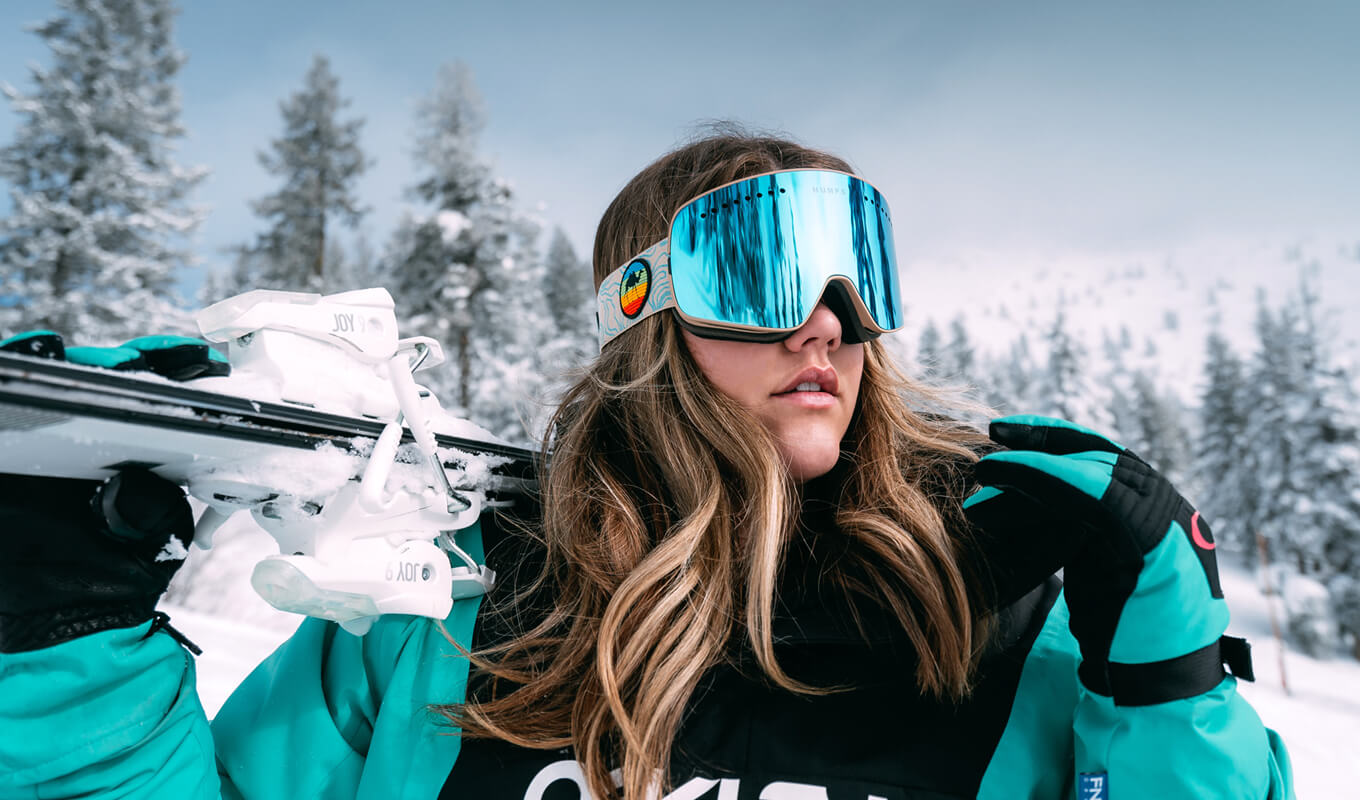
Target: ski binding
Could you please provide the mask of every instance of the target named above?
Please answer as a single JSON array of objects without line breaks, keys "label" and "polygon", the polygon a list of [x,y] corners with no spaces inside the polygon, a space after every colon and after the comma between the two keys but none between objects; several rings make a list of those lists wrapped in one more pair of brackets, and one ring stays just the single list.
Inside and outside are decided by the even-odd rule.
[{"label": "ski binding", "polygon": [[[227,343],[232,376],[199,379],[193,385],[230,393],[249,391],[254,398],[386,421],[360,476],[324,497],[299,496],[251,481],[239,463],[227,471],[213,465],[186,472],[187,491],[208,505],[196,528],[195,541],[210,547],[212,532],[235,511],[246,510],[280,544],[280,554],[264,558],[255,568],[250,583],[275,608],[336,621],[349,632],[362,636],[381,614],[411,614],[443,619],[450,612],[453,599],[482,595],[494,585],[495,573],[458,546],[453,533],[476,523],[483,509],[482,494],[450,486],[430,423],[443,413],[432,394],[415,383],[412,372],[444,361],[438,341],[425,337],[398,339],[393,300],[385,289],[375,288],[332,295],[258,290],[229,298],[199,311],[196,320],[205,339]],[[413,488],[407,480],[390,491],[387,487],[406,427],[434,480]]]}]

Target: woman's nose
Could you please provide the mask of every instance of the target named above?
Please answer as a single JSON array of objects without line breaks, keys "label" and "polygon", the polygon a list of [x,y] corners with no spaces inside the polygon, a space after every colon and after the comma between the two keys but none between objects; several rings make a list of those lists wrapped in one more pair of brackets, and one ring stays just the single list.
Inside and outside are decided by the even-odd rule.
[{"label": "woman's nose", "polygon": [[795,353],[811,344],[818,343],[824,344],[828,350],[836,350],[842,341],[842,325],[836,314],[823,302],[819,302],[807,321],[784,340],[785,346]]}]

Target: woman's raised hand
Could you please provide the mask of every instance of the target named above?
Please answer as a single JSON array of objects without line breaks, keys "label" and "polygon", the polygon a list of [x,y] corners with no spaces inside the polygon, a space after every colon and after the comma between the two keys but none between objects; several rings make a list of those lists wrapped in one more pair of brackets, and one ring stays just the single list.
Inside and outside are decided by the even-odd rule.
[{"label": "woman's raised hand", "polygon": [[1171,483],[1134,453],[1098,433],[1063,420],[1036,416],[1009,416],[991,422],[990,438],[1008,449],[986,455],[975,466],[981,488],[964,503],[965,512],[1002,557],[1043,566],[1062,565],[1071,629],[1082,651],[1081,680],[1090,689],[1126,705],[1142,705],[1197,695],[1222,680],[1224,657],[1233,662],[1236,672],[1249,672],[1233,639],[1221,651],[1219,642],[1228,622],[1209,525]]},{"label": "woman's raised hand", "polygon": [[[39,649],[102,630],[136,625],[154,617],[156,602],[185,558],[195,528],[191,509],[182,489],[148,470],[132,466],[104,481],[0,474],[0,652],[21,652]],[[147,370],[179,380],[203,375],[226,374],[230,367],[201,340],[167,336],[141,337],[118,347],[66,348],[61,336],[50,331],[32,331],[0,341],[0,350],[118,370]]]},{"label": "woman's raised hand", "polygon": [[136,625],[154,617],[156,602],[185,558],[194,528],[191,509],[181,488],[145,469],[130,468],[101,483],[97,481],[0,474],[0,652],[22,652],[46,647],[97,631]]}]

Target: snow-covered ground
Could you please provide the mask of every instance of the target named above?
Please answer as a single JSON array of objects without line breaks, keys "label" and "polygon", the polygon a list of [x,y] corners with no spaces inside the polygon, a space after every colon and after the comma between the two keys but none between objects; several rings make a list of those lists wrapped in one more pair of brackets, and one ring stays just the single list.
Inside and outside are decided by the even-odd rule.
[{"label": "snow-covered ground", "polygon": [[[1227,562],[1221,566],[1223,586],[1234,616],[1229,632],[1252,641],[1257,681],[1238,685],[1268,726],[1282,734],[1290,750],[1299,798],[1354,797],[1360,784],[1360,663],[1340,654],[1333,658],[1316,659],[1288,649],[1283,659],[1290,691],[1287,695],[1281,687],[1279,650],[1271,633],[1266,596],[1261,594],[1252,575]],[[163,604],[179,629],[205,649],[198,661],[200,697],[210,717],[214,715],[234,687],[295,628],[298,618],[268,609],[249,608],[248,621],[226,614],[206,614]]]},{"label": "snow-covered ground", "polygon": [[173,626],[205,651],[197,660],[199,696],[208,716],[213,717],[237,685],[266,657],[293,632],[301,618],[291,616],[290,625],[270,626],[253,621],[244,621],[224,616],[193,611],[163,602],[159,608],[170,615]]},{"label": "snow-covered ground", "polygon": [[1282,657],[1289,693],[1282,688],[1280,649],[1272,635],[1267,597],[1260,592],[1253,575],[1225,563],[1221,567],[1222,585],[1232,611],[1229,633],[1247,638],[1253,645],[1253,659],[1257,680],[1253,683],[1239,682],[1240,691],[1258,712],[1266,725],[1280,733],[1289,749],[1295,775],[1296,791],[1299,798],[1335,798],[1360,796],[1360,663],[1340,653],[1330,658],[1313,658],[1287,647]]}]

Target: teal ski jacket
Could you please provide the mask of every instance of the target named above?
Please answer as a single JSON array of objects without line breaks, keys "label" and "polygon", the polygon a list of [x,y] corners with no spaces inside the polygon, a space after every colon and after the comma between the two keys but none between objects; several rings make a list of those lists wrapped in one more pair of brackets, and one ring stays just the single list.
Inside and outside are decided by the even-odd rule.
[{"label": "teal ski jacket", "polygon": [[[168,634],[143,626],[101,632],[34,652],[0,654],[0,799],[69,797],[306,799],[495,798],[458,783],[460,751],[476,754],[430,706],[462,700],[468,687],[469,665],[458,649],[472,646],[481,598],[457,601],[447,620],[386,616],[364,637],[351,636],[334,624],[310,618],[244,681],[210,724],[196,695],[194,659]],[[1084,689],[1077,680],[1078,648],[1068,629],[1066,605],[1056,589],[1034,624],[1016,665],[1018,682],[1006,700],[999,737],[986,758],[975,796],[989,800],[1127,798],[1218,798],[1280,800],[1293,797],[1289,761],[1283,744],[1237,692],[1231,675],[1203,695],[1151,706],[1123,707]],[[687,781],[665,798],[844,797],[793,780],[756,785],[714,777]],[[575,780],[569,768],[542,772],[514,798],[544,798],[550,784]],[[483,559],[480,525],[461,532],[459,544]],[[909,790],[893,796],[938,798],[959,795]],[[807,726],[835,726],[837,722],[808,715]]]}]

